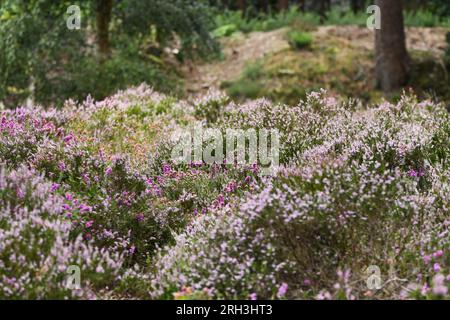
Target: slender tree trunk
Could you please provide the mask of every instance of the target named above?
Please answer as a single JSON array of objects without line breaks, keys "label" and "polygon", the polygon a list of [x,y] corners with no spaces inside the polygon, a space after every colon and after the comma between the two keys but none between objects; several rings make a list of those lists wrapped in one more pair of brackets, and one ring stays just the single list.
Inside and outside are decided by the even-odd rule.
[{"label": "slender tree trunk", "polygon": [[278,0],[277,5],[278,10],[280,11],[284,11],[288,9],[289,7],[289,0]]},{"label": "slender tree trunk", "polygon": [[362,11],[364,4],[364,0],[351,0],[351,3],[350,3],[352,11],[355,13]]},{"label": "slender tree trunk", "polygon": [[246,7],[246,0],[237,0],[237,6],[238,10],[245,11]]},{"label": "slender tree trunk", "polygon": [[402,7],[402,0],[376,0],[375,3],[381,8],[381,29],[375,31],[376,61],[376,74],[377,86],[382,89],[385,93],[390,93],[399,89],[407,83],[410,64],[410,60],[406,49],[405,36]]},{"label": "slender tree trunk", "polygon": [[97,30],[97,39],[99,52],[101,57],[105,58],[109,56],[111,51],[109,39],[109,26],[112,12],[113,0],[97,0],[96,12]]}]

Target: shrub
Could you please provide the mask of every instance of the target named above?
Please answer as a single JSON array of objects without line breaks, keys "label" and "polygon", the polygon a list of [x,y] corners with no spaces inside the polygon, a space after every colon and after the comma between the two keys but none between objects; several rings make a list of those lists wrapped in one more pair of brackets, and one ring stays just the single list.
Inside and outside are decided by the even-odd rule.
[{"label": "shrub", "polygon": [[313,41],[313,37],[312,35],[308,33],[295,31],[292,31],[288,33],[288,40],[290,45],[295,49],[300,49],[309,48],[311,45]]}]

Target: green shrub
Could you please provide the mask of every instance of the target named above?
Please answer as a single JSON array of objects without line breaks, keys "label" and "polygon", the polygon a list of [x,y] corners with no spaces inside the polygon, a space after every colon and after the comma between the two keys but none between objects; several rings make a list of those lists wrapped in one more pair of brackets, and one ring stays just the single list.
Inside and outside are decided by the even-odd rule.
[{"label": "green shrub", "polygon": [[296,31],[292,31],[288,33],[288,40],[290,45],[295,49],[302,49],[311,47],[311,45],[313,41],[313,36],[309,33],[302,32]]},{"label": "green shrub", "polygon": [[237,31],[237,26],[234,24],[228,24],[219,27],[212,32],[213,37],[218,38],[223,37],[227,37],[231,35],[235,32]]}]

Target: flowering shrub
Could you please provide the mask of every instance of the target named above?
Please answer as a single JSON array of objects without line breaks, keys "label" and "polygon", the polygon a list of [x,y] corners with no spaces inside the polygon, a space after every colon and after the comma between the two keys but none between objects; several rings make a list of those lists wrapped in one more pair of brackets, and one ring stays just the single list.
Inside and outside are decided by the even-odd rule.
[{"label": "flowering shrub", "polygon": [[[61,217],[63,210],[63,198],[54,193],[54,187],[35,172],[22,167],[15,171],[7,171],[3,166],[0,170],[0,184],[2,188],[0,195],[0,262],[0,297],[5,299],[18,298],[34,299],[39,298],[64,298],[73,297],[91,298],[96,296],[96,291],[114,283],[123,262],[121,255],[94,247],[91,243],[83,241],[81,236],[72,236],[70,223]],[[67,286],[67,269],[72,265],[78,266],[82,273],[83,285],[75,290],[70,290]]]},{"label": "flowering shrub", "polygon": [[[368,109],[353,101],[346,102],[329,96],[325,91],[313,92],[297,106],[275,105],[264,99],[237,105],[220,92],[212,92],[191,102],[174,100],[144,85],[118,93],[103,101],[67,102],[62,109],[24,108],[0,111],[0,298],[107,298],[112,297],[186,299],[265,299],[305,298],[326,299],[398,298],[449,298],[450,249],[449,184],[450,127],[446,108],[429,101],[419,102],[407,94],[396,105],[386,102]],[[276,129],[281,133],[280,158],[281,169],[275,177],[258,177],[258,166],[229,163],[174,163],[170,156],[175,143],[169,138],[199,122],[207,127],[221,129]],[[67,267],[78,265],[81,271],[81,287],[74,290],[67,287]],[[368,288],[368,266],[377,266],[380,270],[379,283],[383,290]]]}]

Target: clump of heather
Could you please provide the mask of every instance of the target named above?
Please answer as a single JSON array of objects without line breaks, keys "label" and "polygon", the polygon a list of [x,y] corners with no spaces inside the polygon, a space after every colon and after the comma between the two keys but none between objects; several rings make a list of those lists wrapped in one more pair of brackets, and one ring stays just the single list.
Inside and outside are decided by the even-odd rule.
[{"label": "clump of heather", "polygon": [[[63,218],[63,198],[55,193],[54,186],[34,171],[23,167],[9,172],[3,165],[0,169],[0,183],[1,187],[0,200],[0,296],[4,299],[12,299],[23,298],[32,299],[95,298],[99,290],[114,284],[123,262],[121,255],[96,248],[91,244],[84,241],[80,236],[72,237],[72,224],[67,220]],[[82,280],[79,287],[68,287],[69,266],[75,266],[80,268]]]},{"label": "clump of heather", "polygon": [[[366,109],[359,102],[339,100],[322,91],[312,93],[296,106],[279,105],[263,98],[237,105],[222,93],[214,91],[191,101],[178,101],[144,85],[120,92],[102,101],[66,102],[62,109],[20,108],[0,112],[0,298],[108,298],[113,297],[183,299],[288,299],[292,298],[339,299],[399,298],[406,299],[449,299],[450,257],[449,114],[443,106],[429,101],[418,102],[413,95],[404,95],[396,105],[386,102]],[[223,134],[228,129],[273,129],[280,132],[280,171],[273,177],[260,177],[258,165],[218,162],[207,165],[204,161],[174,162],[172,152],[177,142],[174,138],[200,124],[203,128],[219,129]],[[80,266],[82,286],[74,290],[67,287],[68,266]],[[368,270],[374,268],[380,271],[377,288],[371,287]]]},{"label": "clump of heather", "polygon": [[[435,291],[445,298],[449,281],[442,277],[448,270],[448,214],[449,210],[448,181],[448,116],[441,107],[428,102],[419,104],[411,98],[404,97],[396,106],[385,104],[376,109],[367,111],[331,113],[323,117],[320,110],[325,104],[318,94],[310,98],[308,112],[316,115],[323,128],[308,135],[310,140],[279,175],[271,180],[262,182],[254,192],[243,197],[225,213],[217,210],[211,212],[211,217],[197,221],[193,227],[177,238],[177,245],[161,251],[155,266],[156,275],[153,281],[156,296],[169,296],[183,287],[199,290],[207,289],[216,298],[276,298],[281,282],[289,285],[286,295],[291,297],[343,299],[374,297],[418,297],[414,290],[403,290],[402,285],[411,281],[411,288],[417,288],[416,281],[426,288],[436,287]],[[254,126],[282,127],[281,122],[276,125],[276,109],[268,101],[251,102],[236,114],[243,128],[252,120]],[[385,290],[368,290],[365,271],[371,265],[377,265],[384,273],[381,283],[385,285]],[[420,292],[424,296],[433,294],[431,289]],[[284,140],[284,147],[290,143],[297,144],[294,140]],[[433,257],[423,264],[423,255]]]}]

